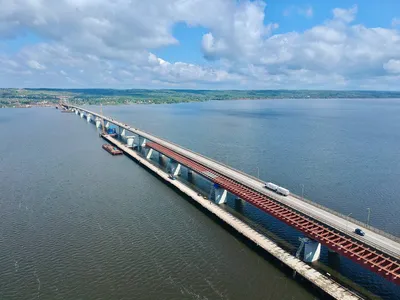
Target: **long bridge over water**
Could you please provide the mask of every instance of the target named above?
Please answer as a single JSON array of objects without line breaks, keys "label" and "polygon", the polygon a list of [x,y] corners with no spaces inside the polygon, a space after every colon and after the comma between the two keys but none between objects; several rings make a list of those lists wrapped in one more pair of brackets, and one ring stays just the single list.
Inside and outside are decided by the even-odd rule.
[{"label": "long bridge over water", "polygon": [[[216,205],[226,202],[227,193],[230,193],[301,232],[309,239],[305,244],[303,261],[308,262],[318,260],[322,246],[351,260],[394,283],[400,286],[400,239],[355,220],[292,194],[286,196],[280,195],[265,188],[265,182],[259,179],[178,145],[108,117],[81,107],[67,104],[63,104],[64,107],[73,111],[89,122],[94,123],[99,128],[104,120],[106,128],[113,124],[117,129],[118,137],[124,140],[124,144],[115,138],[107,135],[103,137],[118,147],[128,155],[145,164],[157,151],[160,158],[169,159],[170,174],[177,176],[182,167],[188,169],[189,179],[194,173],[213,183],[213,190],[210,197]],[[360,228],[365,232],[365,236],[360,236],[354,233],[355,228]],[[184,191],[195,198],[196,192]],[[172,178],[163,178],[176,185]],[[153,170],[161,176],[160,170]]]}]

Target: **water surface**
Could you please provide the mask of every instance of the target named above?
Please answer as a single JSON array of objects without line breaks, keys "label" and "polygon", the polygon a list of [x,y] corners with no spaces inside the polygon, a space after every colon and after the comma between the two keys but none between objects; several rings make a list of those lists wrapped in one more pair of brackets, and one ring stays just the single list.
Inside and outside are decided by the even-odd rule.
[{"label": "water surface", "polygon": [[44,108],[34,109],[0,109],[0,141],[0,271],[0,299],[269,299],[313,299],[312,293],[253,251],[188,201],[126,157],[113,157],[101,149],[102,142],[96,133],[95,128],[73,114],[62,114],[54,109]]},{"label": "water surface", "polygon": [[[126,157],[113,157],[103,150],[95,128],[73,114],[62,114],[51,108],[0,109],[0,192],[0,299],[7,299],[161,299],[311,299],[315,297],[308,288],[296,282],[193,205]],[[299,194],[303,184],[305,197],[362,221],[366,220],[368,207],[372,210],[370,224],[399,236],[400,232],[399,178],[400,170],[400,100],[295,100],[231,101],[167,105],[139,105],[104,107],[105,114],[223,162],[267,181],[273,181]],[[387,299],[399,297],[399,289],[342,259],[339,271]],[[239,209],[250,220],[295,245],[299,234],[247,205]],[[321,262],[328,262],[325,253]],[[236,208],[231,199],[228,206]]]}]

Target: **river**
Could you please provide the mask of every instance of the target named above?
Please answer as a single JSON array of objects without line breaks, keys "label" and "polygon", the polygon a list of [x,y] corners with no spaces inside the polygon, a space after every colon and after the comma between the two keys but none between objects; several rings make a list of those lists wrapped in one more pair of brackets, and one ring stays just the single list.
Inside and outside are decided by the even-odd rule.
[{"label": "river", "polygon": [[[61,114],[53,108],[0,109],[0,299],[190,299],[312,299],[316,296],[309,288],[292,279],[264,256],[260,254],[134,162],[125,157],[113,157],[103,150],[95,128],[73,114]],[[277,183],[316,202],[365,222],[368,207],[371,211],[370,224],[398,236],[400,232],[400,184],[400,100],[314,100],[215,101],[188,104],[112,106],[103,107],[105,114],[223,162],[265,180]],[[387,299],[400,297],[400,289],[344,260],[340,265],[340,272]],[[298,237],[291,229],[245,205],[240,211],[250,220],[295,245]]]}]

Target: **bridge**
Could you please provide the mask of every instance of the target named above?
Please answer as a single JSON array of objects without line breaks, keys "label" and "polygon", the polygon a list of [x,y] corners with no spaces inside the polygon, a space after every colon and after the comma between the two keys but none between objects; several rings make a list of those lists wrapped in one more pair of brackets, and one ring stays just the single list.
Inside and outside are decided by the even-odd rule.
[{"label": "bridge", "polygon": [[[331,251],[346,257],[362,266],[396,284],[400,286],[400,239],[335,212],[295,195],[282,196],[265,188],[265,183],[257,178],[173,143],[108,117],[78,106],[63,104],[66,108],[74,111],[89,122],[94,122],[99,129],[103,120],[106,128],[113,124],[118,130],[118,136],[126,141],[126,146],[132,148],[147,160],[157,152],[160,158],[168,159],[172,175],[178,176],[181,167],[187,168],[189,176],[194,173],[213,183],[213,187],[210,195],[211,200],[218,204],[226,203],[227,193],[232,194],[272,216],[304,234],[309,240],[305,245],[303,261],[312,262],[319,259],[321,245],[326,247]],[[360,236],[354,233],[354,228],[360,228],[365,232],[365,236]]]}]

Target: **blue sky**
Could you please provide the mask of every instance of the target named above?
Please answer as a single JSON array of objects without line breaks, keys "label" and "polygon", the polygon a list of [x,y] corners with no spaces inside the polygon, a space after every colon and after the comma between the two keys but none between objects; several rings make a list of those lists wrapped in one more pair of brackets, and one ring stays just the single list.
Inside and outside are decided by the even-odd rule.
[{"label": "blue sky", "polygon": [[180,0],[127,1],[123,0],[8,0],[1,5],[0,26],[0,87],[63,87],[158,88],[269,89],[285,88],[292,89],[364,89],[397,90],[400,76],[400,0],[331,1],[293,1]]}]

